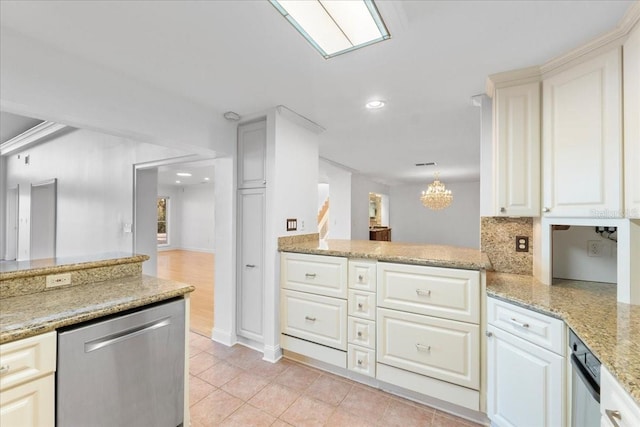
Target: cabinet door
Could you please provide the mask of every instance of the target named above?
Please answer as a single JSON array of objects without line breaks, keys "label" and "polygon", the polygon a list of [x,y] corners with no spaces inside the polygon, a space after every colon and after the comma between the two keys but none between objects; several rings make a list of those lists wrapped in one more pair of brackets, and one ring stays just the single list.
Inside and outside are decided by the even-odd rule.
[{"label": "cabinet door", "polygon": [[558,427],[565,425],[564,372],[564,358],[556,354],[525,341],[490,325],[486,328],[491,335],[487,340],[487,413],[493,425],[515,427],[519,426]]},{"label": "cabinet door", "polygon": [[497,206],[495,215],[514,216],[540,216],[540,84],[537,82],[524,85],[497,89],[494,101],[495,133],[494,137],[495,149]]},{"label": "cabinet door", "polygon": [[640,25],[636,27],[623,46],[624,64],[624,148],[625,170],[625,208],[626,216],[630,218],[640,218]]},{"label": "cabinet door", "polygon": [[622,148],[621,51],[617,48],[557,74],[543,81],[543,212],[545,216],[564,217],[622,217]]},{"label": "cabinet door", "polygon": [[0,395],[0,425],[4,426],[25,427],[41,427],[54,426],[55,418],[54,406],[55,398],[54,373],[38,379],[4,391]]},{"label": "cabinet door", "polygon": [[266,186],[266,121],[246,124],[238,126],[238,188],[262,188]]},{"label": "cabinet door", "polygon": [[252,190],[241,190],[238,195],[238,254],[237,277],[237,334],[261,343],[263,339],[264,276],[264,208],[265,198],[264,189],[254,189]]}]

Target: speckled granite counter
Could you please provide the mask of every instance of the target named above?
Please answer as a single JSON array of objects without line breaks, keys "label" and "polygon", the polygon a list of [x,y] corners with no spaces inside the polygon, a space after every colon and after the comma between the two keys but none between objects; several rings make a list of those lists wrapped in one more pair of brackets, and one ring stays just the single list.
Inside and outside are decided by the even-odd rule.
[{"label": "speckled granite counter", "polygon": [[556,280],[552,286],[543,285],[531,276],[489,272],[487,276],[487,294],[562,319],[585,343],[636,401],[640,406],[640,306],[618,303],[616,299],[616,286],[610,284],[565,280]]},{"label": "speckled granite counter", "polygon": [[438,245],[401,243],[381,241],[351,240],[328,240],[319,242],[312,240],[282,244],[278,247],[280,251],[320,255],[337,256],[401,263],[441,267],[479,270],[484,269],[491,270],[491,264],[488,258],[484,253],[477,249]]},{"label": "speckled granite counter", "polygon": [[193,286],[177,282],[142,275],[115,279],[56,290],[0,299],[0,344],[54,330],[61,327],[74,324],[175,297],[181,296],[194,290]]}]

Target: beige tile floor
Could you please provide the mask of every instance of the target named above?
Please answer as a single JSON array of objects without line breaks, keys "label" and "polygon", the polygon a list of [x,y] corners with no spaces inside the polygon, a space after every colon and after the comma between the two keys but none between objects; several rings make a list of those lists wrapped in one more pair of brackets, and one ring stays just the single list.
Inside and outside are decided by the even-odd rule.
[{"label": "beige tile floor", "polygon": [[190,334],[190,399],[191,425],[195,427],[212,426],[345,426],[457,427],[478,426],[473,423],[337,376],[284,359],[274,364],[261,360],[261,353],[239,345],[230,348],[195,333]]}]

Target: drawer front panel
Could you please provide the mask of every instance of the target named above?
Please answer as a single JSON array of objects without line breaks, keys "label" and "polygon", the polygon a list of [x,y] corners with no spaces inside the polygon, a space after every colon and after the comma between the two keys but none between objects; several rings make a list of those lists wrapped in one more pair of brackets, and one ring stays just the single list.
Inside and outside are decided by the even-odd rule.
[{"label": "drawer front panel", "polygon": [[378,309],[377,354],[378,362],[477,390],[479,386],[480,355],[479,350],[479,326],[466,323],[383,309]]},{"label": "drawer front panel", "polygon": [[375,320],[376,300],[375,293],[365,292],[363,291],[349,290],[348,297],[349,307],[348,311],[349,315],[371,320]]},{"label": "drawer front panel", "polygon": [[563,321],[540,313],[536,312],[493,298],[487,298],[487,322],[514,335],[561,355],[565,355],[565,326]]},{"label": "drawer front panel", "polygon": [[349,260],[348,267],[348,282],[349,288],[354,289],[372,292],[376,292],[376,262],[366,261],[355,261]]},{"label": "drawer front panel", "polygon": [[282,290],[282,310],[281,329],[282,333],[321,344],[341,350],[347,350],[347,335],[346,331],[347,305],[345,300],[286,290]]},{"label": "drawer front panel", "polygon": [[0,390],[4,390],[8,388],[31,380],[52,372],[56,371],[56,334],[54,331],[44,334],[4,344],[0,346],[0,366],[3,370],[0,374]]},{"label": "drawer front panel", "polygon": [[438,317],[474,323],[479,323],[480,305],[480,295],[479,272],[475,271],[385,263],[378,263],[377,294],[378,306]]},{"label": "drawer front panel", "polygon": [[375,359],[375,350],[370,349],[350,344],[348,346],[348,369],[371,377],[375,377],[376,362]]},{"label": "drawer front panel", "polygon": [[375,349],[376,329],[376,325],[374,321],[367,320],[350,316],[348,319],[348,342],[354,344],[372,349]]},{"label": "drawer front panel", "polygon": [[347,297],[347,258],[304,254],[282,253],[282,268],[281,275],[283,288],[322,295],[343,298]]}]

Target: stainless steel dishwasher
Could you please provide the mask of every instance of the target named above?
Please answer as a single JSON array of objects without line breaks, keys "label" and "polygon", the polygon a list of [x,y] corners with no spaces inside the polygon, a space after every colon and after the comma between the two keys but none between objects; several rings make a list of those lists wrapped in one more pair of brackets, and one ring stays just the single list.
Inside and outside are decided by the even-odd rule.
[{"label": "stainless steel dishwasher", "polygon": [[57,427],[78,426],[161,426],[174,427],[183,424],[184,395],[185,306],[184,299],[154,305],[102,320],[85,323],[58,332],[58,362],[56,376],[56,423]]}]

